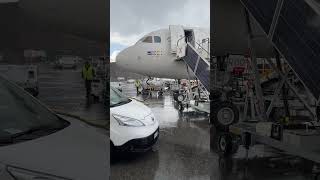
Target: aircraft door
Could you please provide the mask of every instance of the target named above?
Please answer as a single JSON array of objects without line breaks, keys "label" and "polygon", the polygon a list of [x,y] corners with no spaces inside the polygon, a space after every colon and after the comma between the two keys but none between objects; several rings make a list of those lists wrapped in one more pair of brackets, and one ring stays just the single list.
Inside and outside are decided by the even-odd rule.
[{"label": "aircraft door", "polygon": [[171,53],[176,54],[178,58],[184,57],[185,56],[186,46],[185,36],[183,27],[179,25],[170,25],[169,27],[171,39]]}]

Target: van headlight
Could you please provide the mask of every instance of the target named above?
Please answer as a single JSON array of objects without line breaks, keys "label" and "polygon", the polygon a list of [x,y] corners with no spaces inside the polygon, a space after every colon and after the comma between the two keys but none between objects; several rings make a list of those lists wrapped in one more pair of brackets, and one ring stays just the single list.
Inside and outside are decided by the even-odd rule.
[{"label": "van headlight", "polygon": [[119,124],[119,125],[124,126],[131,126],[136,127],[145,126],[145,124],[140,121],[136,119],[120,115],[115,114],[111,115],[116,119]]}]

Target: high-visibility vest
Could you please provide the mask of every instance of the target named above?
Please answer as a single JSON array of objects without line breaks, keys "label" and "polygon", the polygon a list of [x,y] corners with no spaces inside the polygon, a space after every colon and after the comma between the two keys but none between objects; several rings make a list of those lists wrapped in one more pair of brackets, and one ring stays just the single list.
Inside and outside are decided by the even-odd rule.
[{"label": "high-visibility vest", "polygon": [[138,87],[140,87],[141,83],[140,84],[140,80],[136,80],[135,82],[135,86]]},{"label": "high-visibility vest", "polygon": [[87,68],[84,66],[82,70],[83,78],[86,80],[92,80],[93,78],[93,70],[92,66],[90,66]]}]

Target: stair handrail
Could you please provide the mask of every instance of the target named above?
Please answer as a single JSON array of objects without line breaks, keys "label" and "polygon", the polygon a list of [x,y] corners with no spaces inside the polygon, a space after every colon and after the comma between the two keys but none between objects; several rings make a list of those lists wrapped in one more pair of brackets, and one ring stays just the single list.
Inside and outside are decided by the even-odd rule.
[{"label": "stair handrail", "polygon": [[318,2],[316,2],[313,0],[305,0],[306,3],[309,4],[310,7],[316,12],[318,13],[316,14],[320,14],[320,4],[319,6]]},{"label": "stair handrail", "polygon": [[[204,58],[202,57],[201,53],[198,52],[195,47],[194,48],[190,42],[188,42],[187,45],[188,46],[189,44],[190,48],[191,48],[197,53],[199,57],[201,58],[196,61],[200,61],[200,59],[201,59],[207,64],[210,66],[209,62]],[[210,93],[204,86],[200,80],[200,82],[201,86],[198,86],[203,88],[204,89],[198,88],[204,92],[206,96],[207,95]],[[194,71],[193,73],[195,73]]]},{"label": "stair handrail", "polygon": [[188,45],[201,57],[204,61],[205,62],[209,65],[210,65],[209,62],[205,59],[207,58],[205,58],[198,52],[194,46],[191,46],[193,45],[189,42],[186,44]]},{"label": "stair handrail", "polygon": [[177,48],[179,44],[179,41],[185,38],[187,36],[182,36],[184,37],[179,38],[177,42]]},{"label": "stair handrail", "polygon": [[[202,44],[206,42],[208,42],[208,50],[209,48],[210,42],[210,38],[206,38],[204,42],[201,42],[201,44],[195,41],[194,42],[201,48],[198,48],[204,50],[207,54],[210,59],[210,52],[203,47]],[[184,37],[179,38],[177,42],[176,48],[180,47],[179,46],[179,44],[181,40],[186,38],[186,36],[182,36]],[[199,51],[189,42],[188,42],[185,44],[189,44],[193,47],[194,47],[194,48],[197,52]],[[206,59],[205,57],[204,59]],[[176,52],[177,54],[177,51]]]},{"label": "stair handrail", "polygon": [[[180,39],[181,40],[186,38],[186,36],[182,36],[184,37],[179,38],[177,42],[176,48],[180,47],[179,46]],[[177,54],[177,49],[176,52]]]},{"label": "stair handrail", "polygon": [[195,47],[195,48],[199,55],[200,52],[201,54],[203,49],[206,53],[207,55],[207,58],[205,58],[206,61],[208,57],[209,58],[210,58],[210,54],[203,46],[202,47],[200,43],[196,42],[196,43],[198,46],[198,48]]},{"label": "stair handrail", "polygon": [[[210,57],[209,46],[210,42],[210,38],[203,39],[206,41],[202,42],[201,43],[201,44],[195,41],[196,44],[202,49],[206,52],[207,52],[207,53]],[[208,50],[207,50],[201,45],[204,44],[206,42],[208,42]]]}]

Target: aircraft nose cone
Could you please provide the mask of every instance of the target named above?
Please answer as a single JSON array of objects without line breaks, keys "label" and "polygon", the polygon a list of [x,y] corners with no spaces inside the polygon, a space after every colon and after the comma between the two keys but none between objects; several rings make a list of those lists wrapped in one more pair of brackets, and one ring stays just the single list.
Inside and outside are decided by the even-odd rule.
[{"label": "aircraft nose cone", "polygon": [[128,68],[129,64],[129,55],[128,48],[123,50],[117,55],[116,60],[116,64],[120,67],[124,68]]}]

